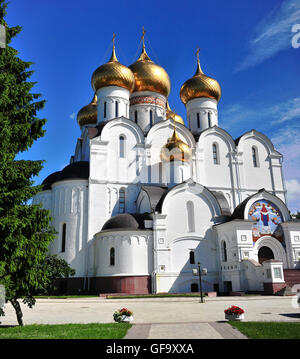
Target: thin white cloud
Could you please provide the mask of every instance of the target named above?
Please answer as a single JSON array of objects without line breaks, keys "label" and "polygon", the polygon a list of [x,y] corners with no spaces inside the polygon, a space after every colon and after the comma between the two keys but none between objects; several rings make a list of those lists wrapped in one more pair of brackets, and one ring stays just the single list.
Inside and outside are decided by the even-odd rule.
[{"label": "thin white cloud", "polygon": [[286,183],[287,192],[288,202],[290,209],[292,213],[297,213],[295,212],[300,211],[300,180],[296,179],[290,179],[292,180],[287,180]]},{"label": "thin white cloud", "polygon": [[265,105],[267,104],[253,106],[236,103],[226,107],[220,113],[220,122],[225,129],[229,129],[236,124],[247,123],[252,128],[259,127],[263,123],[265,127],[267,121],[268,127],[278,127],[278,124],[291,123],[293,120],[300,119],[300,96],[274,105]]},{"label": "thin white cloud", "polygon": [[76,118],[76,113],[73,113],[69,115],[69,118],[73,120]]},{"label": "thin white cloud", "polygon": [[251,40],[249,41],[248,46],[249,53],[240,65],[237,70],[238,71],[254,66],[272,57],[280,51],[292,48],[292,39],[294,35],[292,32],[292,26],[300,22],[300,0],[284,0],[280,7],[275,8],[255,29]]}]

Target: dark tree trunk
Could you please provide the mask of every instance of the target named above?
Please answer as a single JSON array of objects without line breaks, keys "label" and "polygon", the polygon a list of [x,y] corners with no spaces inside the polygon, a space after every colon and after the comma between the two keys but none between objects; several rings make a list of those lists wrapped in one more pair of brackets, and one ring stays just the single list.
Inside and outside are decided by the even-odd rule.
[{"label": "dark tree trunk", "polygon": [[17,320],[19,325],[21,326],[25,325],[23,323],[23,315],[20,304],[17,299],[14,298],[10,300],[10,301],[12,305],[15,310],[17,316]]}]

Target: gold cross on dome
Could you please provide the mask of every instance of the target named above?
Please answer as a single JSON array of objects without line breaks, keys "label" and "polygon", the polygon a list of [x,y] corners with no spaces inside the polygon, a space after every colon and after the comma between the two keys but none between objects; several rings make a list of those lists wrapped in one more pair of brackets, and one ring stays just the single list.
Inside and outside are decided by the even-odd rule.
[{"label": "gold cross on dome", "polygon": [[145,30],[143,25],[142,30],[142,35],[143,49],[145,49],[145,44],[144,39],[146,31]]},{"label": "gold cross on dome", "polygon": [[199,55],[200,49],[198,46],[196,53],[198,63],[199,61]]},{"label": "gold cross on dome", "polygon": [[114,32],[113,35],[113,39],[112,37],[113,47],[115,47],[115,38],[116,36]]}]

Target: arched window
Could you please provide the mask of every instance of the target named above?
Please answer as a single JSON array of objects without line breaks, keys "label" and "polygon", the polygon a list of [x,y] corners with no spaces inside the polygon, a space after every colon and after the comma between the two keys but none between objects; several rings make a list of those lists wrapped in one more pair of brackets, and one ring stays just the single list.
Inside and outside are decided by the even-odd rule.
[{"label": "arched window", "polygon": [[119,156],[120,158],[124,158],[125,156],[125,137],[121,135],[119,138]]},{"label": "arched window", "polygon": [[110,248],[110,266],[114,266],[115,264],[115,248],[111,247],[113,248]]},{"label": "arched window", "polygon": [[115,117],[118,117],[119,113],[119,103],[117,100],[115,103]]},{"label": "arched window", "polygon": [[154,111],[150,110],[149,115],[150,125],[150,129],[153,125],[153,112]]},{"label": "arched window", "polygon": [[62,237],[61,246],[61,252],[65,252],[66,242],[66,224],[65,222],[62,226],[62,235],[61,239]]},{"label": "arched window", "polygon": [[134,113],[135,122],[137,125],[138,121],[138,112],[136,109]]},{"label": "arched window", "polygon": [[208,112],[208,126],[211,127],[211,114],[212,113]]},{"label": "arched window", "polygon": [[214,164],[218,164],[220,163],[219,160],[219,155],[218,146],[215,142],[212,146],[213,158],[213,162]]},{"label": "arched window", "polygon": [[253,165],[254,167],[258,167],[258,159],[257,148],[253,146],[252,149],[252,153]]},{"label": "arched window", "polygon": [[186,204],[187,212],[187,216],[188,232],[194,232],[195,230],[194,212],[194,206],[193,202],[189,201]]},{"label": "arched window", "polygon": [[223,262],[227,262],[227,252],[226,243],[224,240],[221,245],[222,253],[222,260]]},{"label": "arched window", "polygon": [[200,115],[201,114],[197,113],[197,127],[200,128]]},{"label": "arched window", "polygon": [[108,117],[107,116],[107,102],[104,102],[104,118]]},{"label": "arched window", "polygon": [[193,250],[191,250],[189,254],[189,260],[190,264],[195,264],[195,254]]},{"label": "arched window", "polygon": [[119,191],[119,213],[125,213],[125,204],[126,200],[125,195],[125,189],[123,188],[122,187]]}]

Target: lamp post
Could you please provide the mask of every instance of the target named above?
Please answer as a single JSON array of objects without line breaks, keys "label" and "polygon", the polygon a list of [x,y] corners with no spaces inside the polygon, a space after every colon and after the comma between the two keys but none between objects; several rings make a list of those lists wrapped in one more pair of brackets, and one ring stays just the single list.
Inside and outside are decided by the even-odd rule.
[{"label": "lamp post", "polygon": [[203,303],[203,298],[202,287],[202,283],[201,270],[201,266],[199,261],[198,263],[198,271],[199,275],[200,291],[201,303]]},{"label": "lamp post", "polygon": [[[193,274],[195,275],[199,275],[200,292],[200,302],[203,303],[204,303],[202,287],[202,274],[205,275],[207,274],[207,269],[205,268],[204,267],[202,271],[201,270],[201,265],[199,261],[198,264],[198,271],[197,269],[193,269]],[[203,271],[203,274],[202,272]]]}]

